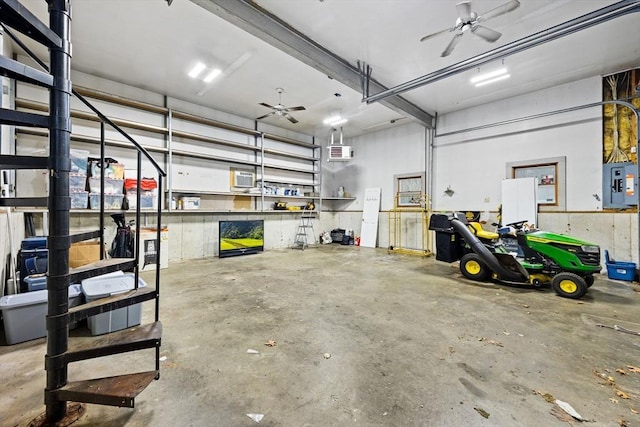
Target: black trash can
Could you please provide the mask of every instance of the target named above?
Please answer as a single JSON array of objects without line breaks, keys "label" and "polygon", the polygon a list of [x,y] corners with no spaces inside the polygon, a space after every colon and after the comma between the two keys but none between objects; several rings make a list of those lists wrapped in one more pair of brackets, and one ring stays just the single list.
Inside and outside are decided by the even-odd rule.
[{"label": "black trash can", "polygon": [[460,259],[462,255],[463,249],[460,236],[453,231],[436,231],[436,258],[437,260],[451,263]]},{"label": "black trash can", "polygon": [[429,223],[429,229],[435,231],[436,237],[436,258],[437,260],[451,263],[460,259],[463,253],[463,248],[461,238],[454,230],[451,224],[451,218],[449,215],[441,214],[432,214]]}]

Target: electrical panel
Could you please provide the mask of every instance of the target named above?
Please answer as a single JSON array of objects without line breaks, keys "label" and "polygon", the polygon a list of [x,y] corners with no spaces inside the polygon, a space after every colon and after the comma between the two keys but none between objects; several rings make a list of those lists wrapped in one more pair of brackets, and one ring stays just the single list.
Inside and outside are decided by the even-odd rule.
[{"label": "electrical panel", "polygon": [[621,209],[637,205],[638,201],[638,186],[637,165],[630,162],[603,164],[603,208],[614,208]]}]

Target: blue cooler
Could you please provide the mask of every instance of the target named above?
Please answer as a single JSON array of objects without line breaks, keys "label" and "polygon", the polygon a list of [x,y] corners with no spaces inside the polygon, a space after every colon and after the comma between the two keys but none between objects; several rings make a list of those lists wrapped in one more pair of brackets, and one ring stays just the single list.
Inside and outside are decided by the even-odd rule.
[{"label": "blue cooler", "polygon": [[48,260],[47,237],[43,236],[25,238],[21,243],[20,260],[20,291],[24,292],[28,291],[28,285],[25,280],[26,277],[30,275],[46,273],[48,265]]}]

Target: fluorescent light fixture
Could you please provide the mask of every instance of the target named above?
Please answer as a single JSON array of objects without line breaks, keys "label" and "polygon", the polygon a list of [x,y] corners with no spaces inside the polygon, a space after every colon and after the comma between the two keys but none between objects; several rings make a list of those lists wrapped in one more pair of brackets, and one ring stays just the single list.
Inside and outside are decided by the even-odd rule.
[{"label": "fluorescent light fixture", "polygon": [[206,75],[203,80],[207,83],[211,82],[214,78],[221,74],[222,71],[219,69],[214,69]]},{"label": "fluorescent light fixture", "polygon": [[507,74],[507,69],[503,67],[490,72],[488,72],[484,74],[478,75],[470,79],[470,82],[473,84],[479,83],[485,80],[493,79],[494,78],[503,75]]},{"label": "fluorescent light fixture", "polygon": [[342,117],[339,115],[333,115],[335,116],[331,116],[325,119],[323,122],[326,125],[330,125],[337,121],[342,120]]},{"label": "fluorescent light fixture", "polygon": [[199,62],[188,72],[189,77],[196,78],[206,67],[204,63],[200,62]]},{"label": "fluorescent light fixture", "polygon": [[348,120],[343,118],[336,121],[329,123],[330,126],[336,126],[341,125],[347,122],[347,121]]},{"label": "fluorescent light fixture", "polygon": [[499,81],[504,80],[510,77],[510,74],[505,74],[488,80],[484,80],[480,82],[475,84],[475,87],[479,87],[493,83]]}]

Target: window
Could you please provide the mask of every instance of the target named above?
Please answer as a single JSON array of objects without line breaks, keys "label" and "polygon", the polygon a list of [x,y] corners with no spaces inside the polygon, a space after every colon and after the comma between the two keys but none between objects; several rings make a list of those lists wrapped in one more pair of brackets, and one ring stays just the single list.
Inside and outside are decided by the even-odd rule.
[{"label": "window", "polygon": [[533,177],[537,178],[538,183],[537,190],[537,202],[542,210],[551,211],[561,211],[566,209],[566,156],[559,157],[512,162],[506,163],[506,178],[518,178]]},{"label": "window", "polygon": [[425,205],[425,200],[423,200],[424,192],[424,173],[419,173],[415,174],[395,175],[395,186],[397,198],[396,201],[397,207],[421,207]]}]

